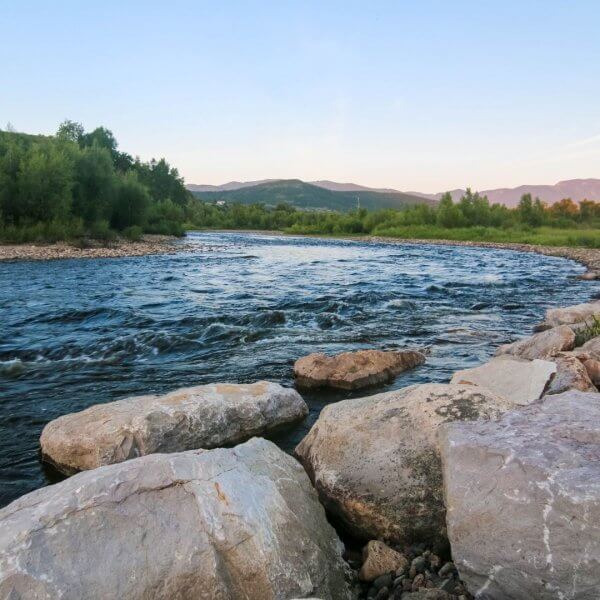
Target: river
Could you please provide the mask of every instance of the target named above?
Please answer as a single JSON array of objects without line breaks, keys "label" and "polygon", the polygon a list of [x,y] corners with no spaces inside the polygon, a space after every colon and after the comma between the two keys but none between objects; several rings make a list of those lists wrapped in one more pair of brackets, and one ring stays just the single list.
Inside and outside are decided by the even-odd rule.
[{"label": "river", "polygon": [[[446,382],[454,371],[486,361],[499,345],[529,333],[547,307],[582,302],[599,292],[600,283],[576,281],[573,276],[586,270],[570,260],[511,251],[432,245],[390,244],[239,233],[189,233],[184,253],[113,259],[0,263],[0,507],[25,493],[59,479],[59,475],[39,461],[39,435],[46,422],[68,412],[132,395],[167,392],[176,388],[220,381],[247,382],[263,378],[293,386],[292,367],[296,359],[313,351],[335,352],[372,347],[386,349],[409,347],[430,349],[427,364],[399,376],[394,383],[354,395],[365,395],[427,381]],[[352,395],[344,392],[314,392],[304,395],[312,411],[304,423],[277,435],[273,440],[290,452],[311,426],[323,405]]]}]

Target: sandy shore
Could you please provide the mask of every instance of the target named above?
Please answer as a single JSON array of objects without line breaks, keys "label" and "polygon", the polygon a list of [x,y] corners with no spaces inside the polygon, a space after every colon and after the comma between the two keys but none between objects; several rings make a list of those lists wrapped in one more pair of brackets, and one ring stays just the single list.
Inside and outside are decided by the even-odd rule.
[{"label": "sandy shore", "polygon": [[0,245],[0,261],[43,260],[82,258],[105,258],[130,257],[157,254],[171,254],[178,251],[178,247],[173,242],[178,239],[172,236],[152,235],[144,235],[141,241],[135,242],[123,240],[112,242],[104,246],[99,245],[85,248],[81,248],[63,243],[37,245],[31,244],[9,245]]}]

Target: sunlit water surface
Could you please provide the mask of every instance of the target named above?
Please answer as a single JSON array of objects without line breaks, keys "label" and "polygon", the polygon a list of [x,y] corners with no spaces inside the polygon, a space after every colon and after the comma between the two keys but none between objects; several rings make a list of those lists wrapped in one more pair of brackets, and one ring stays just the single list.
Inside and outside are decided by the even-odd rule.
[{"label": "sunlit water surface", "polygon": [[[431,349],[426,365],[399,376],[393,384],[369,390],[362,395],[422,382],[446,382],[454,370],[478,364],[490,357],[498,345],[529,333],[548,306],[581,302],[598,293],[599,283],[577,281],[572,277],[585,269],[569,260],[508,251],[437,246],[400,245],[227,233],[192,233],[183,243],[188,249],[182,254],[119,259],[0,263],[0,505],[57,479],[57,474],[41,465],[37,441],[43,427],[50,419],[100,403],[138,394],[161,393],[180,387],[222,381],[247,382],[263,378],[293,386],[292,367],[296,358],[314,351],[334,352],[372,347],[386,349],[418,347]],[[311,411],[307,420],[273,439],[289,452],[310,427],[325,404],[351,395],[337,392],[305,393]]]}]

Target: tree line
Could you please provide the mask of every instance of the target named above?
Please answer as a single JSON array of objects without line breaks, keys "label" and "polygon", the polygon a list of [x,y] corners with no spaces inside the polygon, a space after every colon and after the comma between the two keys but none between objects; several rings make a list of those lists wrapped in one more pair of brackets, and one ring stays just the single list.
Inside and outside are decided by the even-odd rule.
[{"label": "tree line", "polygon": [[109,238],[119,232],[136,239],[144,232],[177,235],[183,235],[186,208],[191,196],[178,172],[163,159],[145,162],[119,150],[117,142],[111,131],[101,126],[87,133],[81,124],[68,120],[61,123],[55,136],[37,136],[17,133],[13,131],[0,131],[0,237],[6,241],[27,241],[69,239],[85,237]]},{"label": "tree line", "polygon": [[413,238],[417,237],[467,240],[510,241],[526,243],[545,243],[557,245],[584,245],[600,247],[600,203],[586,200],[577,203],[568,198],[548,206],[538,198],[533,199],[529,194],[524,195],[516,208],[490,203],[486,197],[468,189],[459,201],[454,202],[450,194],[444,194],[437,205],[420,204],[400,209],[386,209],[371,211],[364,209],[343,212],[299,210],[287,204],[281,204],[270,208],[260,204],[248,205],[218,205],[214,203],[194,202],[188,210],[188,228],[281,230],[289,233],[335,235],[368,235]]}]

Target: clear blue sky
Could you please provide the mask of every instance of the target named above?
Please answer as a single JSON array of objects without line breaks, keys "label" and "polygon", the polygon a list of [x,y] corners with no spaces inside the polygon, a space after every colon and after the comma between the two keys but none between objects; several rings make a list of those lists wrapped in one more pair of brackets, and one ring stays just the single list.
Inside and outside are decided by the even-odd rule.
[{"label": "clear blue sky", "polygon": [[406,190],[437,191],[469,185],[479,189],[530,183],[550,183],[575,177],[600,177],[600,1],[430,1],[212,2],[60,1],[0,0],[0,70],[0,127],[10,121],[18,131],[52,133],[64,118],[81,121],[87,129],[102,124],[114,131],[122,149],[147,159],[164,155],[192,184],[268,178],[331,179]]}]

